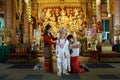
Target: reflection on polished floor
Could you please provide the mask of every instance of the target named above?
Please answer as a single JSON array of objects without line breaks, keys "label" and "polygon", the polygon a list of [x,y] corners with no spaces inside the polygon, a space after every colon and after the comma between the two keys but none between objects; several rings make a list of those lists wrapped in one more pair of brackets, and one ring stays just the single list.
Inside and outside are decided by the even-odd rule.
[{"label": "reflection on polished floor", "polygon": [[[80,57],[81,59],[81,64],[82,64],[89,68],[90,71],[88,72],[83,73],[79,74],[70,74],[69,76],[63,75],[60,77],[59,75],[58,77],[56,73],[54,73],[46,73],[43,69],[41,70],[35,70],[33,69],[34,65],[37,65],[34,63],[18,63],[20,64],[16,63],[12,64],[2,63],[0,65],[0,80],[120,80],[120,75],[119,77],[120,71],[120,63],[88,63],[88,58],[86,57]],[[38,65],[42,66],[42,62],[43,60],[44,59],[40,58],[40,61]],[[54,62],[54,66],[55,72],[56,72],[56,59]]]}]

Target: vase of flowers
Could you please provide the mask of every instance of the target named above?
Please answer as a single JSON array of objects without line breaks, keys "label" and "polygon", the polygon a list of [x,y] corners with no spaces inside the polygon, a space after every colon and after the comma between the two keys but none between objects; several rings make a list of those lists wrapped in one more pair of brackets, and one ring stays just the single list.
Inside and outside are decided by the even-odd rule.
[{"label": "vase of flowers", "polygon": [[114,28],[114,34],[116,37],[116,41],[118,45],[120,42],[120,25],[116,25]]}]

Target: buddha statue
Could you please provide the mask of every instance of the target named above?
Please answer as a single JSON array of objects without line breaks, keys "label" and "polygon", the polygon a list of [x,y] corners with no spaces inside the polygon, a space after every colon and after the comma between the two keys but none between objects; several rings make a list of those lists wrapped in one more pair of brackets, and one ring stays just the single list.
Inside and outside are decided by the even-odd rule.
[{"label": "buddha statue", "polygon": [[62,15],[58,17],[58,23],[60,23],[61,27],[66,27],[69,22],[69,18],[65,15],[65,13],[64,9],[62,9],[61,14]]}]

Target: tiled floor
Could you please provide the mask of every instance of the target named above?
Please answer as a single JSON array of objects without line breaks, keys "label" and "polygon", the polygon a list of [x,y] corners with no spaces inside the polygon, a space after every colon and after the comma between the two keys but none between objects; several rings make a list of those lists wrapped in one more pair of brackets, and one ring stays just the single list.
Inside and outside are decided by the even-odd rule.
[{"label": "tiled floor", "polygon": [[[90,71],[88,72],[83,73],[79,74],[71,74],[68,76],[65,75],[59,76],[58,77],[56,73],[47,73],[43,71],[45,70],[34,70],[33,68],[27,69],[8,69],[8,67],[10,67],[14,65],[15,64],[10,64],[0,63],[0,80],[120,80],[120,63],[105,63],[105,64],[113,66],[113,69],[112,67],[108,68],[89,68]],[[87,63],[87,58],[81,57],[81,63],[85,65],[89,63]],[[56,64],[54,64],[55,69],[56,71]],[[104,63],[99,63],[102,64]],[[41,63],[40,64],[41,66]]]}]

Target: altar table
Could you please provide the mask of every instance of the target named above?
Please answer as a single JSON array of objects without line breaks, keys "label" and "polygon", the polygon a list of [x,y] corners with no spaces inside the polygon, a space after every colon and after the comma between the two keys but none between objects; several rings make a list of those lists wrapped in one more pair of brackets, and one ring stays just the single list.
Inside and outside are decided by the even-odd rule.
[{"label": "altar table", "polygon": [[94,51],[89,51],[90,56],[89,57],[89,61],[92,62],[117,62],[115,61],[120,62],[120,53],[112,51],[108,52],[104,52]]}]

